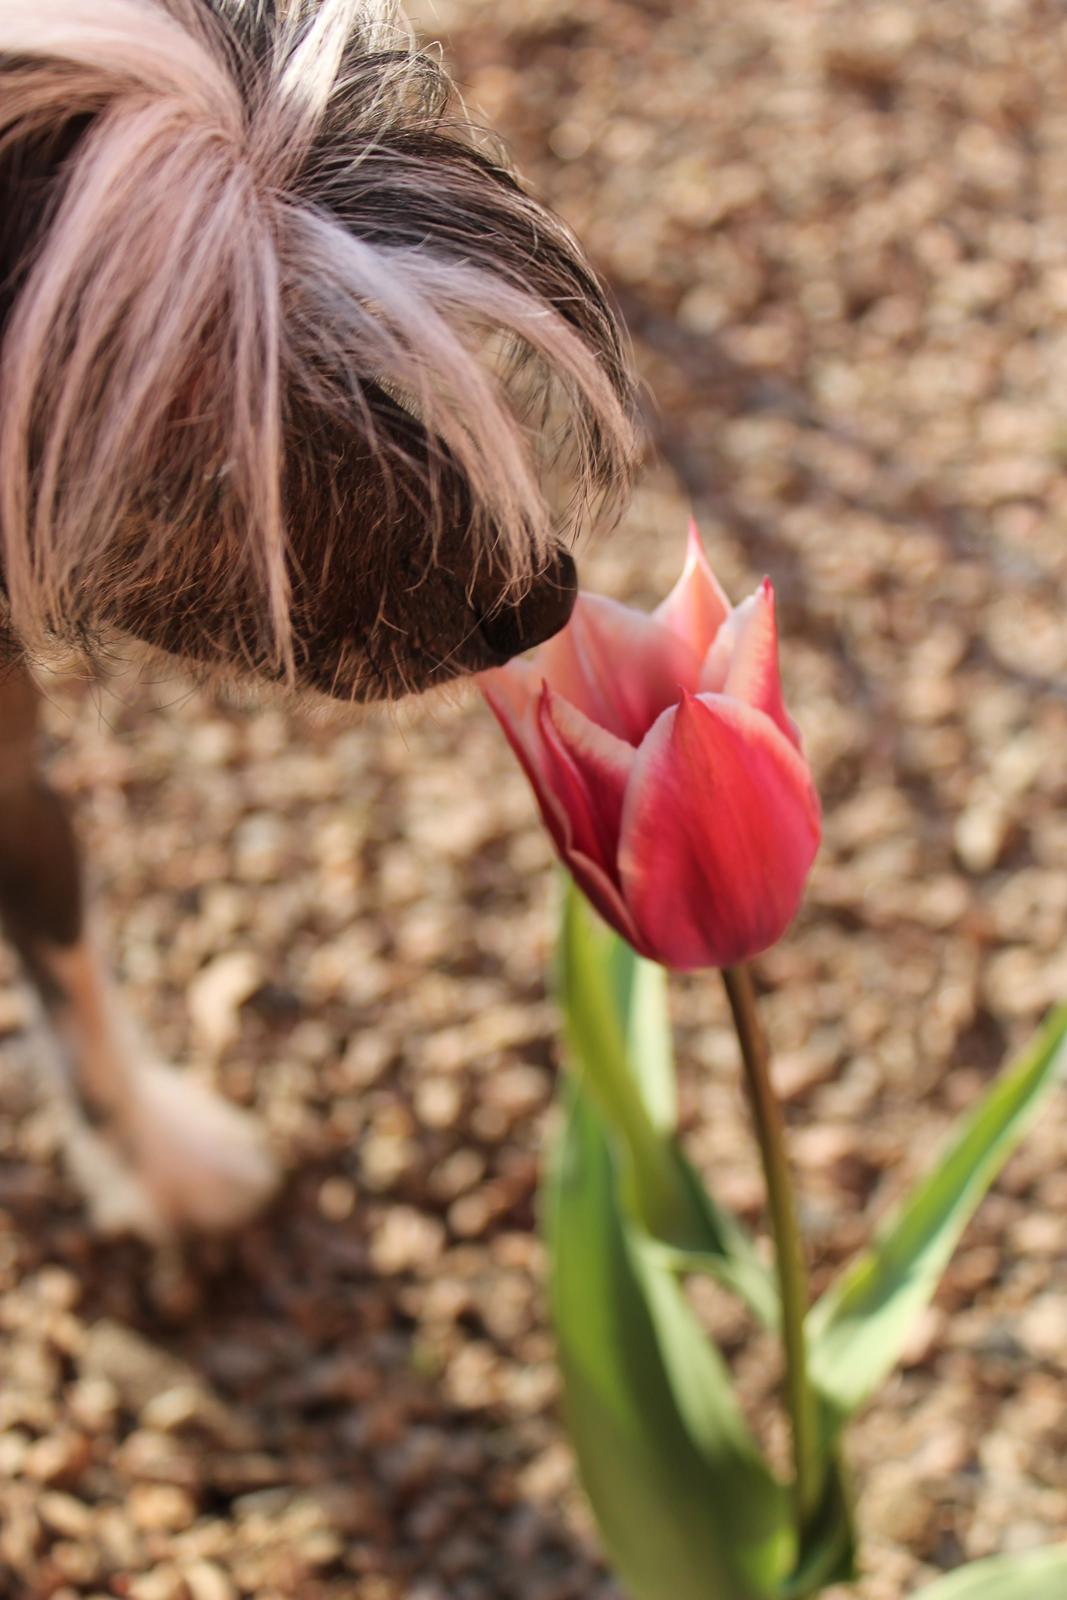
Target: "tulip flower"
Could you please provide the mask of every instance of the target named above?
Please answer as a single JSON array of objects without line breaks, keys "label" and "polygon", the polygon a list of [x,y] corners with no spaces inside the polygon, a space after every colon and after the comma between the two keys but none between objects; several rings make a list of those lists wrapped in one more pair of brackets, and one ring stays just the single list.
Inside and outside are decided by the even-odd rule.
[{"label": "tulip flower", "polygon": [[[583,592],[567,628],[532,654],[483,676],[483,691],[530,779],[546,824],[573,879],[563,903],[555,976],[563,1026],[564,1110],[543,1196],[550,1302],[562,1380],[563,1418],[607,1554],[632,1600],[801,1600],[854,1580],[855,1537],[840,1432],[893,1367],[969,1219],[1067,1061],[1067,1006],[1061,1007],[1020,1060],[967,1117],[939,1166],[922,1180],[874,1243],[812,1304],[782,1117],[752,976],[744,963],[779,938],[796,911],[820,837],[819,801],[779,684],[773,590],[768,582],[734,609],[720,590],[692,526],[684,571],[670,595],[650,616]],[[766,1191],[773,1269],[746,1229],[688,1161],[679,1135],[666,968],[721,967]],[[712,1276],[779,1339],[793,1471],[785,1484],[749,1430],[722,1351],[706,1341],[684,1283],[693,1273]],[[1067,1546],[1016,1563],[982,1566],[934,1585],[928,1600],[994,1599],[1067,1594]]]},{"label": "tulip flower", "polygon": [[691,525],[686,565],[673,591],[650,616],[583,591],[567,628],[530,655],[482,676],[482,690],[526,772],[557,850],[582,890],[608,923],[640,953],[676,969],[736,966],[778,941],[797,910],[820,837],[820,807],[795,726],[784,709],[779,676],[773,592],[769,580],[733,609],[708,566],[695,525]]}]

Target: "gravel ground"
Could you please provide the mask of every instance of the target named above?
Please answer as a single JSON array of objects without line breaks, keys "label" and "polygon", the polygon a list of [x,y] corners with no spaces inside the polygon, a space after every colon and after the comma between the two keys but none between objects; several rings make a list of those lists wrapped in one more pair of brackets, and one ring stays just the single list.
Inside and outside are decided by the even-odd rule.
[{"label": "gravel ground", "polygon": [[[650,464],[622,529],[587,550],[586,581],[621,597],[651,604],[676,576],[690,501],[697,506],[719,574],[737,597],[769,570],[781,597],[784,678],[827,804],[826,842],[797,928],[759,967],[819,1282],[852,1251],[1053,998],[1067,994],[1067,536],[1067,139],[1065,15],[1045,0],[940,0],[933,6],[836,0],[512,0],[441,0],[432,13],[474,106],[507,134],[524,168],[587,240],[627,312],[649,391]],[[176,684],[128,681],[105,690],[73,678],[51,685],[51,771],[76,802],[112,950],[134,1011],[161,1048],[260,1113],[292,1176],[271,1214],[236,1240],[165,1252],[93,1239],[57,1158],[55,1114],[39,1092],[42,1048],[11,962],[0,953],[0,1591],[14,1600],[102,1595],[165,1600],[619,1600],[599,1560],[558,1425],[533,1205],[556,1060],[544,976],[551,935],[552,866],[523,781],[484,709],[464,695],[346,728],[215,703]],[[932,1570],[1061,1535],[1067,1518],[1067,1178],[1061,1098],[986,1202],[898,1376],[850,1436],[866,1541],[860,1600],[904,1600]],[[758,1228],[762,1206],[722,997],[710,979],[679,984],[676,995],[688,1147],[725,1196]],[[696,1299],[729,1351],[756,1427],[780,1449],[769,1352],[720,1297],[700,1285]]]}]

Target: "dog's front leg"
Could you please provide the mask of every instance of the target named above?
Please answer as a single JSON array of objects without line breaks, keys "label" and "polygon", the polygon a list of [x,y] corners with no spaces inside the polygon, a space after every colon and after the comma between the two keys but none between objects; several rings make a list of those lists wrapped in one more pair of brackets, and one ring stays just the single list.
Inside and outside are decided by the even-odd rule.
[{"label": "dog's front leg", "polygon": [[124,1013],[88,924],[78,846],[62,800],[40,777],[37,765],[38,694],[26,670],[14,666],[0,674],[0,924],[15,947],[38,992],[62,1054],[65,1081],[68,1157],[101,1226],[157,1236],[177,1227],[230,1228],[243,1221],[268,1198],[276,1183],[276,1170],[253,1120],[191,1079],[156,1060]]}]

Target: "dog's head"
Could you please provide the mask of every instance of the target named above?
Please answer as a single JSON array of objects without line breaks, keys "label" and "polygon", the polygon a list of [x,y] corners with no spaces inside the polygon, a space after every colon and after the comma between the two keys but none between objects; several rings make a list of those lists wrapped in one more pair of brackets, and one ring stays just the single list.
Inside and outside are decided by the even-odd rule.
[{"label": "dog's head", "polygon": [[498,157],[459,117],[440,66],[410,48],[383,0],[0,0],[0,184],[4,335],[0,407],[0,552],[12,626],[29,647],[53,634],[93,643],[117,629],[207,666],[238,669],[356,699],[392,697],[495,664],[555,631],[568,617],[576,582],[567,542],[592,505],[624,484],[630,451],[630,381],[620,332],[593,275],[564,227],[526,196]]}]

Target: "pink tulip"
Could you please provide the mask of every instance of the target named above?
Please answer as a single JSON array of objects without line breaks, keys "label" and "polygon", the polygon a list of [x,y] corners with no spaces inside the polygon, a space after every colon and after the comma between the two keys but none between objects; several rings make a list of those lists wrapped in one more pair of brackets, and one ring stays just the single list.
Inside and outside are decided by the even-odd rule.
[{"label": "pink tulip", "polygon": [[820,806],[796,729],[784,708],[779,677],[773,591],[768,580],[735,610],[725,598],[708,564],[693,523],[684,570],[670,596],[649,616],[602,597],[582,592],[567,628],[524,659],[483,675],[482,688],[534,789],[547,828],[573,877],[600,913],[639,953],[677,969],[734,966],[778,941],[797,910],[820,837]]}]

